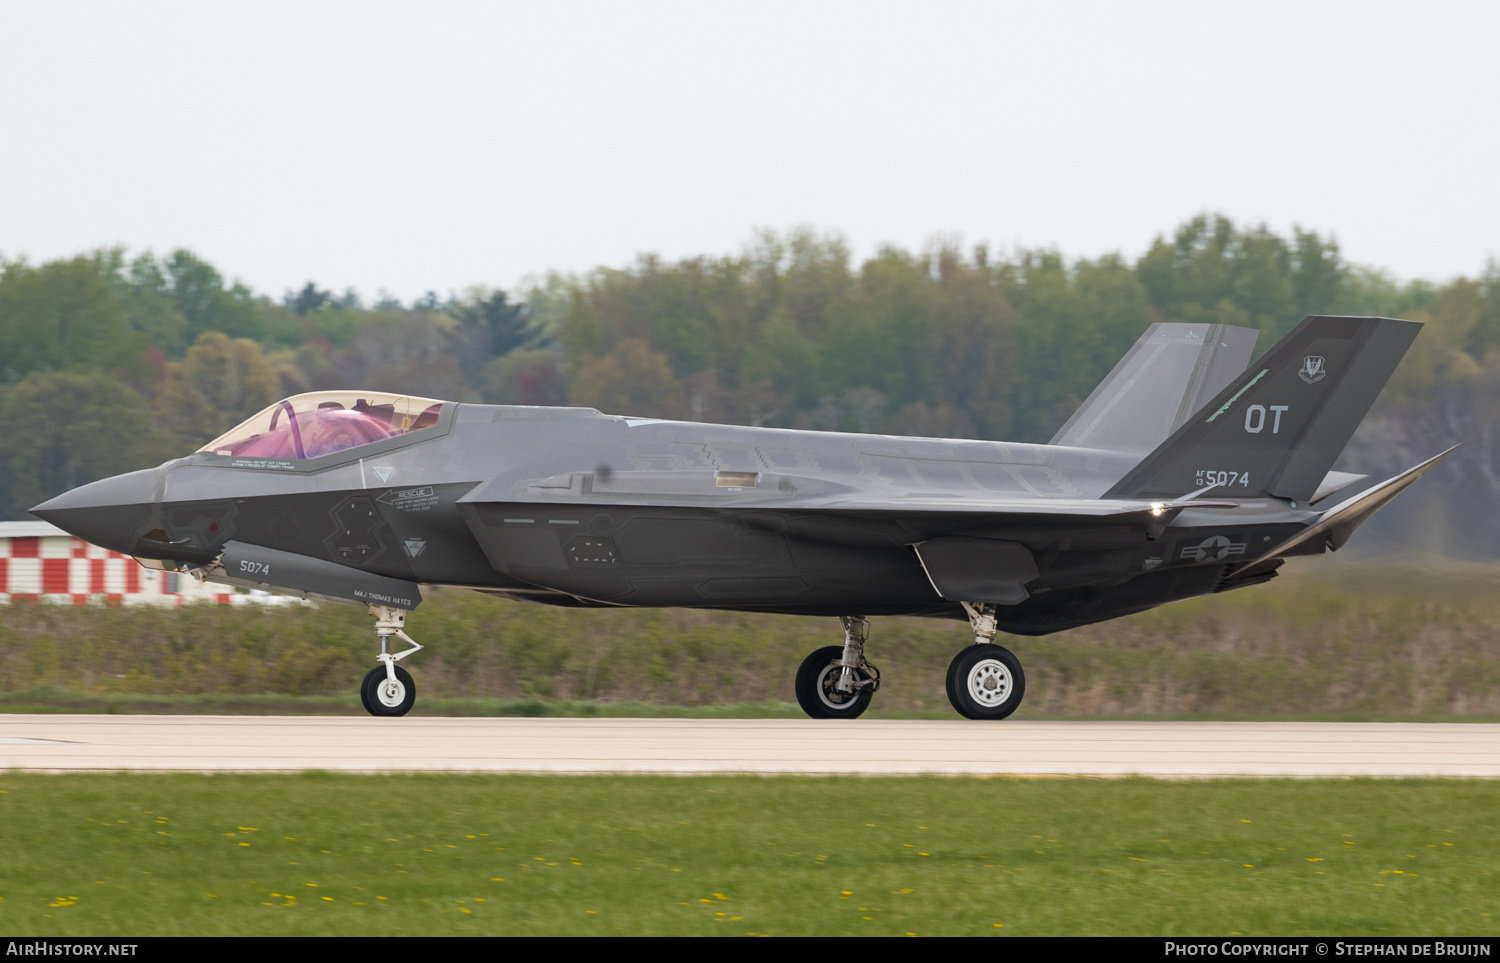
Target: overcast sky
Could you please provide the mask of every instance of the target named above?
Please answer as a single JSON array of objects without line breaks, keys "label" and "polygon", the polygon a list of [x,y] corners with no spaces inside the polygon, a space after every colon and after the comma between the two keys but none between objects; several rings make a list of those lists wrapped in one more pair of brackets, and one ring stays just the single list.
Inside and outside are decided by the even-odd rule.
[{"label": "overcast sky", "polygon": [[311,279],[326,287],[411,297],[481,284],[510,288],[531,273],[628,266],[641,251],[676,257],[737,252],[758,228],[838,231],[863,255],[885,241],[916,249],[939,233],[1003,248],[1049,246],[1071,257],[1141,253],[1155,235],[1206,209],[1287,232],[1293,224],[1337,235],[1347,257],[1410,278],[1476,274],[1500,249],[1500,132],[1497,128],[1499,3],[1148,3],[634,2],[82,3],[0,0],[0,254],[44,260],[109,244],[161,252],[184,246],[274,297]]}]

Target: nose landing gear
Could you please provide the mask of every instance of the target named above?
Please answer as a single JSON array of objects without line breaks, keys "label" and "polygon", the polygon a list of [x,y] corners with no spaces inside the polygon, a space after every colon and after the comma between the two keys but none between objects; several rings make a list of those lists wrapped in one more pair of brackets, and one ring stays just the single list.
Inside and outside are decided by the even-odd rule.
[{"label": "nose landing gear", "polygon": [[[416,691],[413,679],[407,671],[395,663],[423,648],[403,631],[407,611],[388,606],[371,604],[368,609],[376,618],[376,633],[382,649],[377,658],[382,664],[371,670],[365,677],[360,687],[361,699],[365,709],[373,716],[402,716],[408,713],[414,704]],[[391,653],[390,639],[394,636],[406,641],[412,647],[397,653]]]}]

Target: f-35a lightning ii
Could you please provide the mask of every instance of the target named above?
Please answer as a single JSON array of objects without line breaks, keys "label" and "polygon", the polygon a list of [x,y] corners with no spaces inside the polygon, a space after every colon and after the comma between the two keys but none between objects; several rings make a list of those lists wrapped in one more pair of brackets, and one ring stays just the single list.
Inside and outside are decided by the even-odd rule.
[{"label": "f-35a lightning ii", "polygon": [[1016,710],[1026,687],[1021,665],[995,634],[1041,635],[1272,579],[1285,558],[1340,548],[1359,525],[1444,455],[1373,485],[1331,467],[1421,327],[1395,318],[1311,316],[1247,368],[1257,332],[1208,324],[1153,324],[1048,445],[725,426],[612,415],[594,409],[472,405],[364,391],[306,393],[277,403],[187,457],[80,487],[36,507],[32,512],[85,540],[203,580],[368,607],[375,618],[380,661],[361,686],[364,705],[375,716],[405,715],[416,688],[400,661],[420,648],[403,630],[424,585],[457,586],[505,598],[569,607],[671,606],[837,616],[844,641],[810,653],[795,675],[798,702],[814,718],[857,718],[880,687],[881,674],[866,656],[870,615],[913,615],[968,620],[975,640],[952,660],[946,688],[954,709],[970,719],[1003,719]]}]

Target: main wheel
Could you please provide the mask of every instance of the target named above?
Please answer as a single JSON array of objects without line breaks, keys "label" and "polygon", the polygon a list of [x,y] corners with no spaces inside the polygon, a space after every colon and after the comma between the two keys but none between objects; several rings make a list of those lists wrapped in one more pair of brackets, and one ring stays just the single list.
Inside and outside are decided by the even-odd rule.
[{"label": "main wheel", "polygon": [[[795,682],[795,692],[800,706],[810,718],[856,718],[865,711],[874,695],[870,686],[860,686],[851,693],[842,692],[836,687],[842,673],[843,646],[828,646],[815,651],[802,662],[797,671]],[[870,677],[864,672],[856,672],[857,677],[862,680]]]},{"label": "main wheel", "polygon": [[951,704],[962,716],[977,720],[999,720],[1010,716],[1020,704],[1024,695],[1025,679],[1021,664],[1014,654],[997,643],[974,644],[959,652],[950,665],[947,675],[947,693]]},{"label": "main wheel", "polygon": [[411,675],[398,665],[394,668],[395,679],[394,684],[388,680],[385,665],[379,665],[367,674],[361,686],[361,699],[367,711],[376,716],[403,716],[409,712],[415,702],[415,686]]}]

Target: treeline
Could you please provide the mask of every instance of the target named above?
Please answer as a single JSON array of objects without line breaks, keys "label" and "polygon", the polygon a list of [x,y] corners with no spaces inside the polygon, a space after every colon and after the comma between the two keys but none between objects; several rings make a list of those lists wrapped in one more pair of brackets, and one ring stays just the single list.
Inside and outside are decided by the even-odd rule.
[{"label": "treeline", "polygon": [[620,413],[760,425],[1029,440],[1048,438],[1147,325],[1156,320],[1225,322],[1260,328],[1262,351],[1307,313],[1383,314],[1430,322],[1382,404],[1448,407],[1448,434],[1488,428],[1500,380],[1500,267],[1475,279],[1399,284],[1378,270],[1345,263],[1333,239],[1298,230],[1288,236],[1206,215],[1186,222],[1133,263],[1118,255],[1071,262],[1049,251],[994,252],[939,242],[921,253],[888,247],[857,265],[840,238],[803,232],[759,236],[739,255],[668,262],[646,255],[630,268],[551,276],[521,292],[481,289],[404,304],[387,297],[367,306],[354,291],[337,294],[309,284],[276,300],[229,281],[217,268],[182,250],[163,257],[112,250],[36,265],[20,260],[0,261],[0,515],[17,519],[30,505],[77,484],[186,453],[279,397],[301,391],[359,387],[468,401],[589,405]]}]

